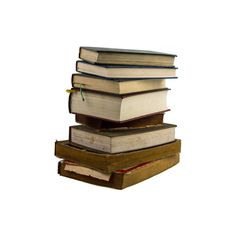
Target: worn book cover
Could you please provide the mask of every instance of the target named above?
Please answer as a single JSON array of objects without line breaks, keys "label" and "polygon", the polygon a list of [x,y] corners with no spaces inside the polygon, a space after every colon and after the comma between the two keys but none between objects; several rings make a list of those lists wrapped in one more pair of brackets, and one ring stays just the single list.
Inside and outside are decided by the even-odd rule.
[{"label": "worn book cover", "polygon": [[96,130],[87,126],[81,125],[71,126],[69,133],[69,140],[73,143],[88,147],[97,150],[103,151],[109,153],[117,153],[124,152],[146,148],[172,142],[175,140],[175,131],[176,125],[163,123],[159,125],[155,126],[138,129],[109,130],[103,131]]},{"label": "worn book cover", "polygon": [[134,166],[130,168],[113,171],[110,175],[105,175],[105,176],[101,173],[99,177],[99,173],[93,172],[90,174],[87,173],[80,168],[78,171],[76,168],[76,164],[65,161],[60,161],[58,165],[58,173],[63,176],[93,184],[118,189],[123,189],[145,180],[162,172],[170,168],[175,165],[179,162],[179,154],[177,153],[163,159],[157,160],[150,162],[142,163],[137,166]]},{"label": "worn book cover", "polygon": [[173,142],[166,144],[161,145],[154,147],[142,149],[137,151],[133,151],[114,154],[105,153],[100,151],[96,151],[79,145],[71,144],[68,140],[64,141],[55,141],[55,155],[59,158],[93,167],[93,168],[101,170],[107,173],[110,173],[115,170],[137,165],[141,163],[148,162],[158,159],[162,159],[166,157],[175,153],[181,153],[181,140],[178,139]]}]

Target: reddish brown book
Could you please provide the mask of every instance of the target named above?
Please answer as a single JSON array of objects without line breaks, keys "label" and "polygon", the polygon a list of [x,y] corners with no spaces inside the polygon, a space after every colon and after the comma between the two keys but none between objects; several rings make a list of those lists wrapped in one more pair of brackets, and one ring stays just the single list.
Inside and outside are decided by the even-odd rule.
[{"label": "reddish brown book", "polygon": [[159,113],[161,114],[157,114],[145,117],[130,121],[126,122],[119,122],[121,123],[104,120],[94,117],[88,116],[81,114],[76,114],[75,117],[77,123],[83,124],[92,128],[99,129],[99,130],[114,129],[136,128],[143,128],[156,125],[161,124],[163,123],[164,113]]}]

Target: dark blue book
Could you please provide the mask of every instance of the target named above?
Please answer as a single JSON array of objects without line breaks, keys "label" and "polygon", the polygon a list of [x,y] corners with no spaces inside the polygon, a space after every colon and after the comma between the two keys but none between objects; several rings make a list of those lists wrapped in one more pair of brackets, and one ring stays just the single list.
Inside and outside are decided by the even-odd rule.
[{"label": "dark blue book", "polygon": [[80,47],[80,51],[79,56],[81,59],[92,63],[99,64],[109,64],[132,65],[143,65],[164,66],[173,66],[176,55],[167,53],[152,51],[143,50],[123,49],[112,48],[92,47]]},{"label": "dark blue book", "polygon": [[[153,90],[166,88],[166,78],[111,78],[101,77],[93,75],[90,75],[82,73],[72,74],[72,87],[93,90],[106,92],[114,94],[127,94],[140,92],[145,91],[149,91]],[[175,79],[178,77],[171,77],[167,79]]]},{"label": "dark blue book", "polygon": [[162,78],[175,77],[176,75],[176,67],[152,66],[148,66],[126,65],[122,65],[94,64],[83,61],[77,61],[76,66],[76,71],[94,75],[95,75],[108,78]]}]

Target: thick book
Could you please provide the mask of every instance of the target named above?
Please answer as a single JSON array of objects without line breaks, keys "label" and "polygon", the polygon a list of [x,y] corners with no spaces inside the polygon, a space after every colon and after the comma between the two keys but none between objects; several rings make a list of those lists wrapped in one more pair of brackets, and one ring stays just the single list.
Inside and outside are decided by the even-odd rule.
[{"label": "thick book", "polygon": [[77,61],[76,64],[76,71],[103,77],[114,78],[161,78],[176,77],[176,67],[172,67],[152,66],[146,66],[124,65],[116,65],[98,64],[100,65],[88,63],[84,61]]},{"label": "thick book", "polygon": [[141,150],[119,153],[115,154],[105,153],[100,151],[96,151],[80,145],[76,145],[71,143],[67,140],[63,141],[55,141],[55,155],[59,158],[67,160],[84,165],[89,166],[107,173],[110,173],[115,170],[122,169],[132,166],[138,165],[141,163],[153,161],[158,159],[162,159],[175,153],[181,153],[181,140],[176,140],[170,143],[165,144],[149,148],[141,149]]},{"label": "thick book", "polygon": [[146,148],[172,142],[175,140],[175,131],[176,125],[163,123],[163,124],[152,127],[149,127],[141,129],[123,130],[99,131],[89,127],[83,125],[71,126],[69,133],[69,138],[70,142],[87,147],[92,149],[101,151],[109,153],[117,153],[124,152]]},{"label": "thick book", "polygon": [[[91,90],[102,91],[110,93],[119,94],[127,94],[145,91],[147,91],[159,89],[166,88],[166,80],[164,77],[163,79],[157,78],[134,78],[128,79],[112,78],[108,78],[91,75],[86,74],[82,73],[72,74],[72,87],[77,88],[83,88]],[[171,79],[175,79],[178,77],[171,77]]]},{"label": "thick book", "polygon": [[160,160],[156,160],[151,162],[143,163],[133,167],[127,169],[123,169],[114,171],[110,174],[106,174],[98,171],[91,168],[82,166],[71,162],[65,161],[60,161],[58,165],[58,173],[59,175],[67,177],[85,182],[97,185],[119,189],[123,189],[138,183],[156,175],[170,168],[175,165],[179,162],[179,154],[177,153],[175,154]]},{"label": "thick book", "polygon": [[83,89],[81,90],[75,88],[74,92],[70,93],[69,100],[69,109],[70,113],[79,114],[95,117],[116,122],[121,122],[133,120],[150,115],[153,115],[158,113],[162,113],[168,110],[167,103],[167,95],[168,89],[163,89],[145,92],[133,93],[132,94],[120,95],[107,93]]},{"label": "thick book", "polygon": [[141,128],[143,128],[153,126],[160,124],[164,123],[163,122],[164,113],[159,113],[161,114],[156,114],[148,116],[134,120],[125,122],[115,122],[104,120],[97,118],[88,116],[81,114],[75,114],[75,121],[78,123],[83,124],[92,128],[94,128],[100,130],[124,129]]},{"label": "thick book", "polygon": [[84,60],[92,63],[103,64],[113,64],[136,65],[143,65],[164,66],[173,66],[176,55],[172,54],[165,53],[153,51],[142,50],[122,49],[112,48],[90,47],[80,47],[79,56],[79,57]]}]

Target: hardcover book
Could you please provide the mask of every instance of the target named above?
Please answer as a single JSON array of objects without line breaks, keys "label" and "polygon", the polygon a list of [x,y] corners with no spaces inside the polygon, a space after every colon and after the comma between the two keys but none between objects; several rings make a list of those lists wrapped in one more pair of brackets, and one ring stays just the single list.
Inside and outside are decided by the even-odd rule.
[{"label": "hardcover book", "polygon": [[[84,88],[90,90],[102,91],[105,92],[117,94],[127,94],[145,91],[155,90],[159,89],[166,88],[166,81],[164,77],[163,79],[157,78],[133,78],[127,79],[113,78],[108,78],[95,76],[81,73],[77,73],[72,75],[72,87],[77,88]],[[168,79],[175,79],[178,77],[172,77]]]},{"label": "hardcover book", "polygon": [[86,61],[77,61],[76,65],[76,69],[78,72],[82,72],[103,77],[114,78],[159,78],[176,77],[176,67],[170,67],[154,66],[150,66],[120,65],[113,65],[101,64],[97,65],[85,62]]},{"label": "hardcover book", "polygon": [[114,48],[89,47],[80,47],[79,57],[84,60],[92,63],[105,64],[113,64],[136,65],[143,65],[164,66],[173,66],[176,55],[172,54],[143,50],[120,49]]},{"label": "hardcover book", "polygon": [[129,94],[125,95],[118,95],[95,91],[82,89],[83,90],[75,90],[70,94],[69,99],[69,112],[76,114],[81,114],[98,118],[112,121],[117,122],[123,122],[133,120],[139,118],[164,112],[168,110],[167,105],[167,95],[168,89],[163,89],[146,92],[142,92]]},{"label": "hardcover book", "polygon": [[157,160],[151,162],[143,163],[133,167],[127,169],[123,169],[114,171],[110,174],[106,174],[98,171],[91,168],[82,166],[77,164],[66,161],[60,161],[58,165],[58,173],[63,176],[78,180],[97,185],[119,189],[123,189],[145,180],[162,172],[177,164],[179,161],[179,154],[177,153],[163,159]]},{"label": "hardcover book", "polygon": [[83,146],[72,144],[67,140],[65,141],[55,141],[55,155],[59,158],[84,165],[89,166],[107,173],[110,173],[115,170],[122,169],[132,166],[138,165],[141,163],[153,161],[158,159],[162,159],[175,153],[181,153],[181,140],[176,140],[170,143],[165,144],[149,148],[139,150],[120,153],[114,154],[105,153],[100,151],[93,150]]},{"label": "hardcover book", "polygon": [[173,142],[175,139],[175,131],[176,125],[163,123],[163,124],[151,127],[140,129],[125,130],[105,131],[98,131],[89,127],[83,125],[73,126],[70,127],[69,138],[70,142],[90,148],[101,151],[109,153],[117,153],[124,152],[146,148],[159,145],[166,143]]},{"label": "hardcover book", "polygon": [[139,128],[143,128],[153,126],[160,124],[164,123],[163,122],[164,113],[159,113],[161,114],[156,114],[136,119],[131,121],[123,122],[114,122],[93,117],[88,116],[81,114],[76,114],[75,117],[76,122],[90,127],[93,128],[100,130],[124,129]]}]

